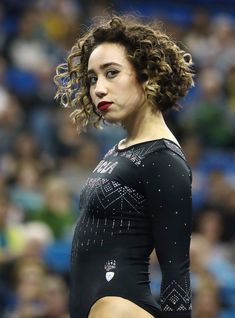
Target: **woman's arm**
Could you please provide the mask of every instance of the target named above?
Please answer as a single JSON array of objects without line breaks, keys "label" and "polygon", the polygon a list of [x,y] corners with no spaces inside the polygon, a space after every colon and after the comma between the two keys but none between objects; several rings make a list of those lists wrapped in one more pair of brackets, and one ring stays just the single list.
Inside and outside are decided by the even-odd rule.
[{"label": "woman's arm", "polygon": [[189,265],[189,251],[191,232],[192,204],[191,199],[191,172],[184,160],[179,155],[168,149],[165,149],[154,153],[145,158],[142,177],[148,206],[148,210],[151,221],[154,245],[161,269],[162,275],[160,302],[164,318],[173,317],[177,318],[184,317],[191,318],[191,295]]}]

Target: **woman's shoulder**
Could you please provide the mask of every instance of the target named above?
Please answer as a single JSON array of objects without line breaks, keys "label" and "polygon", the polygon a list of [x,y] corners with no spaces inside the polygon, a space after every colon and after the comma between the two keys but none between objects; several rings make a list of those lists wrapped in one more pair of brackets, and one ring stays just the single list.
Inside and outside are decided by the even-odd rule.
[{"label": "woman's shoulder", "polygon": [[115,148],[117,152],[121,153],[129,151],[141,153],[142,157],[146,157],[150,155],[151,154],[156,153],[156,154],[165,150],[167,150],[166,153],[171,153],[177,154],[183,158],[184,159],[185,159],[185,155],[180,145],[176,140],[164,138],[159,138],[161,139],[157,139],[147,140],[130,145],[124,148],[122,146],[120,149],[120,143],[117,144]]}]

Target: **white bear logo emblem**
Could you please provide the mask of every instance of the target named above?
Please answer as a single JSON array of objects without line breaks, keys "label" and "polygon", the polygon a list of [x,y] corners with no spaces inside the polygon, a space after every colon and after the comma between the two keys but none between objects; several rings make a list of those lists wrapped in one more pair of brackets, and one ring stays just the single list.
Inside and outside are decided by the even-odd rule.
[{"label": "white bear logo emblem", "polygon": [[115,274],[112,270],[114,270],[116,267],[116,260],[109,260],[105,263],[104,268],[106,271],[106,276],[105,274],[106,279],[108,282],[112,280]]}]

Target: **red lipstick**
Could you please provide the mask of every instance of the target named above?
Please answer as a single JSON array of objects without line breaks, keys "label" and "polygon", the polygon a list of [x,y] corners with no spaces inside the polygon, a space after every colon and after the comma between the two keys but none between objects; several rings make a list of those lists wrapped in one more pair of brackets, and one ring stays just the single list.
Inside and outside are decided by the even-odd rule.
[{"label": "red lipstick", "polygon": [[112,102],[104,101],[101,102],[97,105],[99,106],[97,106],[100,111],[103,111],[109,108],[112,104]]}]

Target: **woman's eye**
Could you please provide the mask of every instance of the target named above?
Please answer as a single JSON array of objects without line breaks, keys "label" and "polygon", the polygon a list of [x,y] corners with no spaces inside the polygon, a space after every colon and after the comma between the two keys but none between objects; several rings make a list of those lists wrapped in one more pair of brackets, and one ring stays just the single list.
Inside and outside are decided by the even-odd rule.
[{"label": "woman's eye", "polygon": [[120,72],[116,70],[111,70],[106,73],[107,78],[113,78]]},{"label": "woman's eye", "polygon": [[94,76],[90,76],[88,79],[89,85],[94,85],[96,83],[97,79],[98,78]]}]

